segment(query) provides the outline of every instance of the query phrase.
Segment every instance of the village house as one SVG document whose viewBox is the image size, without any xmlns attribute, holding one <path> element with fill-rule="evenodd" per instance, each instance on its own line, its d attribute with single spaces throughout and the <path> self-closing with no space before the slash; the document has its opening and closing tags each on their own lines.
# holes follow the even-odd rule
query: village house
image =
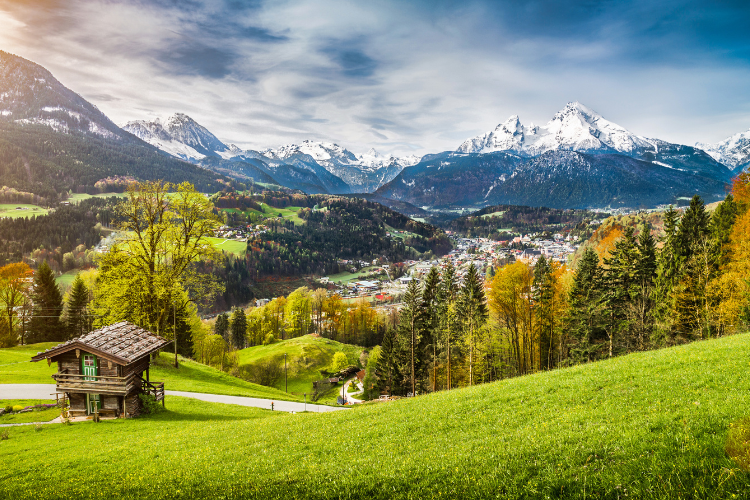
<svg viewBox="0 0 750 500">
<path fill-rule="evenodd" d="M 141 413 L 143 405 L 139 395 L 147 392 L 164 404 L 164 384 L 151 382 L 149 374 L 151 355 L 169 344 L 167 340 L 131 323 L 121 322 L 101 328 L 65 342 L 32 357 L 31 362 L 47 359 L 48 364 L 58 362 L 58 372 L 52 375 L 57 384 L 56 392 L 66 395 L 70 403 L 70 415 L 74 417 L 98 413 L 103 416 L 134 417 Z"/>
</svg>

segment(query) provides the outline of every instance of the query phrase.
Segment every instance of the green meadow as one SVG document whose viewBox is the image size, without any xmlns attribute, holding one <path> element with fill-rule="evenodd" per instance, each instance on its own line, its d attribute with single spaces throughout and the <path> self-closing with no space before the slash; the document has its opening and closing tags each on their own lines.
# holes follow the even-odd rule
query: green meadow
<svg viewBox="0 0 750 500">
<path fill-rule="evenodd" d="M 232 254 L 238 255 L 242 255 L 246 252 L 247 246 L 247 242 L 243 241 L 233 240 L 229 240 L 222 238 L 209 237 L 205 238 L 212 244 L 212 246 L 218 250 Z"/>
<path fill-rule="evenodd" d="M 24 218 L 34 216 L 48 215 L 49 211 L 48 209 L 32 204 L 0 204 L 0 218 L 4 217 L 13 218 Z"/>
<path fill-rule="evenodd" d="M 750 478 L 725 451 L 730 425 L 750 413 L 750 335 L 745 334 L 662 350 L 633 354 L 615 359 L 409 399 L 364 405 L 343 412 L 291 414 L 169 397 L 165 412 L 137 419 L 48 426 L 37 432 L 33 426 L 7 428 L 7 439 L 1 440 L 0 498 L 132 498 L 155 499 L 188 498 L 390 498 L 625 499 L 747 498 L 750 493 Z M 746 440 L 741 452 L 749 453 Z"/>
<path fill-rule="evenodd" d="M 255 346 L 239 351 L 239 366 L 248 365 L 270 358 L 280 359 L 283 365 L 283 355 L 287 354 L 287 379 L 289 392 L 310 394 L 312 390 L 312 382 L 324 378 L 322 371 L 330 370 L 335 352 L 342 352 L 347 355 L 347 360 L 350 365 L 360 366 L 360 357 L 364 348 L 310 335 L 277 342 L 264 346 Z M 283 374 L 275 387 L 281 391 L 285 391 L 285 381 Z M 336 391 L 334 386 L 332 398 L 328 398 L 326 402 L 335 402 Z"/>
</svg>

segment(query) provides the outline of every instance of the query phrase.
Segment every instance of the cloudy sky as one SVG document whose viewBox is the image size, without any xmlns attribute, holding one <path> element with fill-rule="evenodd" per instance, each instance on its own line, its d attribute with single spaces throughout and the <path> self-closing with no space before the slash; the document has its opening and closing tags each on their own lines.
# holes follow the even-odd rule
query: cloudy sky
<svg viewBox="0 0 750 500">
<path fill-rule="evenodd" d="M 359 154 L 373 147 L 384 153 L 415 154 L 454 149 L 465 139 L 491 129 L 514 113 L 524 122 L 544 123 L 568 102 L 577 100 L 637 134 L 683 143 L 715 142 L 750 126 L 750 2 L 619 0 L 399 1 L 171 0 L 151 1 L 39 0 L 0 0 L 0 49 L 29 59 L 49 69 L 61 82 L 95 104 L 118 124 L 186 112 L 225 141 L 256 150 L 310 139 L 336 142 Z"/>
</svg>

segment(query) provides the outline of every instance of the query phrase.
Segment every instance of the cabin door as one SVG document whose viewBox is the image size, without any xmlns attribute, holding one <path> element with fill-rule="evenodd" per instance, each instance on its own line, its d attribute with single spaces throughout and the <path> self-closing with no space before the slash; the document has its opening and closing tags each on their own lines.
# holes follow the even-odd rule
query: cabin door
<svg viewBox="0 0 750 500">
<path fill-rule="evenodd" d="M 85 354 L 83 357 L 83 370 L 84 380 L 91 381 L 96 381 L 99 374 L 99 368 L 97 356 L 90 354 Z M 86 400 L 87 402 L 87 412 L 89 415 L 98 411 L 96 410 L 101 408 L 100 403 L 100 395 L 96 394 L 87 394 Z"/>
</svg>

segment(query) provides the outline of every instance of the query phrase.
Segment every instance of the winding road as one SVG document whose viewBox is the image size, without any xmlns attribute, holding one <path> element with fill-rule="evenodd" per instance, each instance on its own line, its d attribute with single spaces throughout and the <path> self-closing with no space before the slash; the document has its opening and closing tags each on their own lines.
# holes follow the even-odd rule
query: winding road
<svg viewBox="0 0 750 500">
<path fill-rule="evenodd" d="M 294 412 L 302 412 L 306 410 L 310 412 L 325 412 L 336 411 L 346 409 L 342 407 L 337 407 L 302 403 L 300 402 L 284 401 L 247 397 L 232 396 L 167 390 L 166 395 L 185 397 L 211 402 L 261 408 L 270 410 L 273 401 L 275 411 Z M 0 400 L 5 399 L 54 399 L 56 386 L 52 384 L 0 384 Z"/>
</svg>

